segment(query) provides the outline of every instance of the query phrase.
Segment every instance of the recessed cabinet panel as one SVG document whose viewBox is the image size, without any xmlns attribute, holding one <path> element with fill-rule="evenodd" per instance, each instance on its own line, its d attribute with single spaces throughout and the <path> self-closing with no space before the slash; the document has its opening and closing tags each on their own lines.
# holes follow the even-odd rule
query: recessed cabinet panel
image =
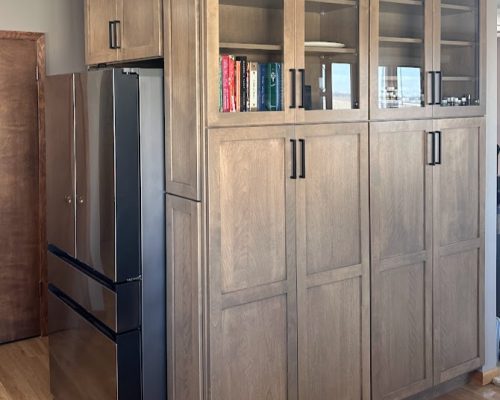
<svg viewBox="0 0 500 400">
<path fill-rule="evenodd" d="M 434 231 L 433 235 L 434 247 L 434 273 L 433 277 L 434 293 L 434 380 L 437 384 L 478 368 L 484 361 L 484 192 L 485 170 L 484 164 L 485 142 L 484 119 L 480 118 L 465 119 L 439 120 L 434 122 L 434 129 L 437 133 L 440 158 L 434 169 L 433 187 L 434 199 Z"/>
<path fill-rule="evenodd" d="M 427 164 L 430 150 L 428 132 L 432 130 L 432 121 L 376 123 L 370 125 L 370 179 L 371 219 L 372 339 L 371 346 L 373 399 L 398 399 L 405 398 L 431 387 L 433 383 L 432 364 L 432 167 Z"/>
<path fill-rule="evenodd" d="M 296 399 L 297 384 L 296 373 L 297 353 L 295 239 L 295 181 L 292 177 L 292 146 L 293 130 L 289 127 L 268 127 L 263 128 L 242 128 L 208 130 L 209 212 L 209 250 L 210 358 L 210 370 L 211 400 L 221 400 L 269 398 L 276 399 Z"/>
<path fill-rule="evenodd" d="M 333 398 L 365 399 L 370 397 L 369 314 L 369 304 L 368 189 L 368 133 L 366 124 L 341 124 L 337 125 L 316 125 L 295 127 L 298 140 L 297 223 L 297 268 L 299 343 L 299 398 L 303 400 Z"/>
</svg>

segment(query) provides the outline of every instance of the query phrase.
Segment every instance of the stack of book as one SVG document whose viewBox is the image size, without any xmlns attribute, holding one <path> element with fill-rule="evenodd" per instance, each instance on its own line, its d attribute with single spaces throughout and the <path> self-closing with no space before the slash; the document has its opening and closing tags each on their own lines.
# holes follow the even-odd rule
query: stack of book
<svg viewBox="0 0 500 400">
<path fill-rule="evenodd" d="M 283 95 L 282 78 L 282 63 L 265 63 L 249 62 L 246 57 L 237 57 L 230 55 L 221 55 L 219 61 L 220 65 L 219 90 L 219 112 L 226 112 L 272 111 L 281 111 L 283 107 L 282 100 Z"/>
</svg>

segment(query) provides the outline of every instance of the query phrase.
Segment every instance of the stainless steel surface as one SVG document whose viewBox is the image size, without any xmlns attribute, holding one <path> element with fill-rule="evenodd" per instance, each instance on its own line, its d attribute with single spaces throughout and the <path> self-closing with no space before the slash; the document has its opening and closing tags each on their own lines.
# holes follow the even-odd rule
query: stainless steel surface
<svg viewBox="0 0 500 400">
<path fill-rule="evenodd" d="M 114 207 L 115 203 L 114 188 L 115 183 L 114 166 L 114 118 L 113 95 L 113 77 L 111 69 L 79 75 L 75 81 L 77 118 L 76 129 L 76 181 L 77 205 L 76 209 L 77 243 L 77 258 L 84 263 L 113 280 L 116 276 L 115 263 L 115 216 Z"/>
<path fill-rule="evenodd" d="M 131 282 L 119 285 L 115 292 L 83 272 L 52 253 L 48 251 L 48 266 L 49 282 L 63 292 L 87 311 L 113 331 L 119 333 L 138 328 L 140 324 L 140 282 Z"/>
<path fill-rule="evenodd" d="M 52 393 L 57 400 L 114 400 L 118 398 L 117 367 L 116 361 L 118 353 L 116 344 L 79 315 L 49 291 L 49 335 L 50 357 L 50 376 Z"/>
<path fill-rule="evenodd" d="M 73 75 L 62 75 L 47 77 L 45 85 L 46 109 L 46 157 L 47 179 L 47 238 L 49 243 L 54 245 L 71 256 L 75 256 L 75 212 L 73 198 L 74 189 L 73 185 L 74 179 L 74 129 Z"/>
</svg>

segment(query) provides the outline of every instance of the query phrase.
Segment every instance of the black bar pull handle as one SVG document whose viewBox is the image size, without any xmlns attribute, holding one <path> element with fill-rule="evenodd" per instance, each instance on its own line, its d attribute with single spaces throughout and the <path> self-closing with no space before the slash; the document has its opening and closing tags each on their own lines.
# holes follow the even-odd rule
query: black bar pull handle
<svg viewBox="0 0 500 400">
<path fill-rule="evenodd" d="M 109 47 L 110 49 L 114 49 L 115 48 L 114 39 L 115 30 L 114 29 L 114 21 L 109 21 Z"/>
<path fill-rule="evenodd" d="M 297 107 L 296 100 L 296 70 L 294 69 L 290 69 L 292 79 L 291 82 L 291 96 L 292 98 L 290 107 L 291 109 L 295 109 Z"/>
<path fill-rule="evenodd" d="M 306 82 L 305 73 L 305 69 L 299 69 L 299 71 L 301 75 L 301 105 L 299 105 L 299 108 L 304 109 L 305 107 L 305 90 Z"/>
<path fill-rule="evenodd" d="M 120 49 L 121 47 L 121 21 L 117 20 L 114 21 L 114 26 L 115 44 L 115 49 Z"/>
<path fill-rule="evenodd" d="M 432 166 L 436 165 L 435 159 L 436 153 L 436 147 L 435 136 L 435 132 L 428 132 L 428 144 L 430 140 L 431 146 L 431 154 L 429 158 L 428 165 Z"/>
<path fill-rule="evenodd" d="M 292 145 L 292 173 L 290 177 L 292 179 L 297 179 L 297 165 L 296 161 L 297 151 L 297 146 L 296 141 L 295 139 L 291 139 L 290 141 Z"/>
<path fill-rule="evenodd" d="M 437 153 L 437 157 L 435 159 L 435 165 L 441 165 L 442 157 L 442 132 L 440 131 L 436 131 L 435 133 L 434 131 L 434 135 L 435 141 L 437 138 L 437 142 L 434 147 L 435 147 L 435 152 Z"/>
<path fill-rule="evenodd" d="M 437 70 L 434 74 L 434 85 L 433 83 L 434 88 L 433 93 L 434 93 L 433 98 L 434 104 L 437 105 L 441 105 L 442 89 L 442 72 Z"/>
<path fill-rule="evenodd" d="M 434 105 L 435 97 L 436 97 L 435 92 L 435 71 L 431 71 L 427 74 L 429 74 L 427 88 L 428 91 L 427 98 L 428 105 Z M 430 90 L 429 88 L 430 85 Z"/>
<path fill-rule="evenodd" d="M 301 179 L 305 179 L 306 177 L 306 163 L 305 144 L 305 139 L 299 139 L 299 141 L 301 144 L 301 173 L 299 177 Z"/>
</svg>

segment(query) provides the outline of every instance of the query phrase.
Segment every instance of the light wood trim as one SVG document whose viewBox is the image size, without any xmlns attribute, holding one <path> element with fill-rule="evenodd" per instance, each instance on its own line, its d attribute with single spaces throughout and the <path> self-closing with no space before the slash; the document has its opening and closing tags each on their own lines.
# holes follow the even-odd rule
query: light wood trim
<svg viewBox="0 0 500 400">
<path fill-rule="evenodd" d="M 167 225 L 167 374 L 168 400 L 201 400 L 203 391 L 203 348 L 202 295 L 203 279 L 201 261 L 201 207 L 199 203 L 173 196 L 167 195 L 166 201 Z"/>
<path fill-rule="evenodd" d="M 378 83 L 379 49 L 379 43 L 384 40 L 380 36 L 379 25 L 380 19 L 379 15 L 380 5 L 385 0 L 371 0 L 370 5 L 370 70 L 369 74 L 370 78 L 370 121 L 384 120 L 425 119 L 432 118 L 432 106 L 428 106 L 427 102 L 429 82 L 429 76 L 428 72 L 432 71 L 433 50 L 436 46 L 433 46 L 433 1 L 425 1 L 424 18 L 424 64 L 423 68 L 424 82 L 424 92 L 425 106 L 394 109 L 380 109 L 378 105 L 378 96 L 379 92 Z M 398 39 L 399 43 L 418 43 L 414 39 L 394 38 L 388 38 L 394 40 Z M 415 3 L 411 5 L 420 5 Z"/>
<path fill-rule="evenodd" d="M 476 371 L 473 375 L 473 381 L 482 386 L 484 386 L 488 385 L 492 383 L 493 379 L 499 376 L 500 376 L 500 368 L 494 368 L 489 370 L 483 371 Z"/>
<path fill-rule="evenodd" d="M 202 124 L 203 118 L 202 99 L 203 93 L 201 55 L 201 43 L 200 38 L 201 32 L 200 9 L 201 5 L 199 0 L 164 0 L 163 11 L 165 52 L 168 56 L 164 58 L 165 98 L 166 172 L 166 189 L 168 193 L 198 201 L 202 199 L 203 187 L 202 176 L 203 172 L 202 153 L 203 133 Z"/>
</svg>

